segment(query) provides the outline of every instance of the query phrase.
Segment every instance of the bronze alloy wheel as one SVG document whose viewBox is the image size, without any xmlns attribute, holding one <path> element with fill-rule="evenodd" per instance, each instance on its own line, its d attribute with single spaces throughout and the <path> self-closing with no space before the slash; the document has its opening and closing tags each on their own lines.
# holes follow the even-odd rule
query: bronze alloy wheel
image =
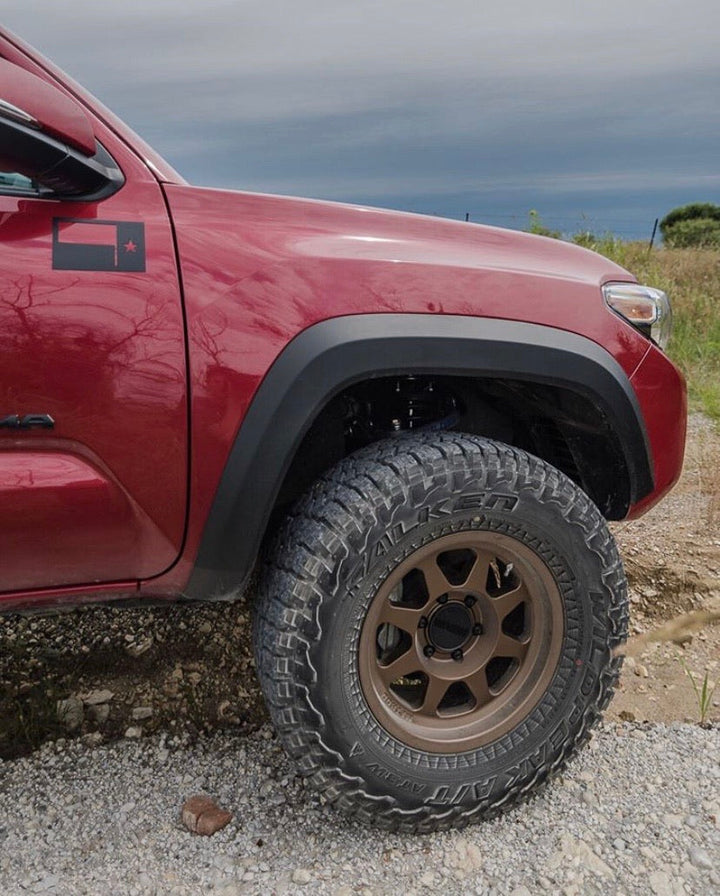
<svg viewBox="0 0 720 896">
<path fill-rule="evenodd" d="M 558 588 L 548 567 L 532 550 L 518 541 L 501 534 L 480 530 L 442 537 L 417 550 L 398 567 L 378 591 L 369 608 L 359 643 L 359 671 L 363 694 L 375 718 L 393 736 L 409 746 L 431 752 L 446 753 L 467 751 L 499 738 L 529 714 L 549 685 L 560 655 L 563 632 L 563 608 Z"/>
</svg>

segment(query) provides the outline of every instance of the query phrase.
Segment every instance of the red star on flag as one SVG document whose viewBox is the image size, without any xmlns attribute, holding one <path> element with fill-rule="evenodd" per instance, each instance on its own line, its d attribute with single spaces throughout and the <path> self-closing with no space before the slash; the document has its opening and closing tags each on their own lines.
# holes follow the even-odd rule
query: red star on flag
<svg viewBox="0 0 720 896">
<path fill-rule="evenodd" d="M 123 247 L 126 252 L 130 252 L 134 253 L 137 249 L 137 245 L 130 239 L 127 243 L 123 244 Z"/>
</svg>

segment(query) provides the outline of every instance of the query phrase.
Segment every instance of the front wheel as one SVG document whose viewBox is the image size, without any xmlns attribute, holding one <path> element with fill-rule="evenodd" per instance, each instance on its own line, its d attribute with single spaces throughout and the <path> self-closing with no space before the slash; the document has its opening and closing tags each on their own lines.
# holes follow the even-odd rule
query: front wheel
<svg viewBox="0 0 720 896">
<path fill-rule="evenodd" d="M 597 508 L 567 477 L 530 454 L 471 435 L 434 433 L 379 442 L 340 463 L 313 487 L 281 530 L 263 585 L 256 617 L 256 659 L 262 686 L 279 736 L 306 776 L 339 806 L 385 828 L 424 831 L 464 825 L 530 792 L 561 766 L 584 739 L 611 696 L 620 665 L 612 650 L 627 636 L 626 583 L 615 545 Z"/>
</svg>

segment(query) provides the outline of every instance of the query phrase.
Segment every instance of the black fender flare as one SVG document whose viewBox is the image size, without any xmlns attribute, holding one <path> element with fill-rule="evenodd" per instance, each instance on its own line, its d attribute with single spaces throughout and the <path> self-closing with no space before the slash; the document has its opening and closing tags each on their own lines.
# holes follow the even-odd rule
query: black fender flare
<svg viewBox="0 0 720 896">
<path fill-rule="evenodd" d="M 603 347 L 585 337 L 555 328 L 522 322 L 464 316 L 386 313 L 337 317 L 315 324 L 294 337 L 272 364 L 255 394 L 233 444 L 205 526 L 193 572 L 185 590 L 185 596 L 205 599 L 216 597 L 246 583 L 254 566 L 276 497 L 298 446 L 318 413 L 340 391 L 361 380 L 404 373 L 503 378 L 560 386 L 589 397 L 610 421 L 620 444 L 629 475 L 631 504 L 653 491 L 653 462 L 640 406 L 625 371 Z"/>
</svg>

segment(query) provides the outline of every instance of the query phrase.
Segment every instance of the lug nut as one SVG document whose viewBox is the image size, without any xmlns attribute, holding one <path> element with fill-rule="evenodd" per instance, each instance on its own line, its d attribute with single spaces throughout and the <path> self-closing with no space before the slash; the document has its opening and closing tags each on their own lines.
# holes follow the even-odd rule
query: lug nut
<svg viewBox="0 0 720 896">
<path fill-rule="evenodd" d="M 472 608 L 478 600 L 472 595 L 467 595 L 464 600 L 464 603 L 467 608 Z"/>
<path fill-rule="evenodd" d="M 483 632 L 483 628 L 481 624 L 480 623 L 476 623 L 473 627 L 472 632 L 473 635 L 477 636 L 482 634 Z"/>
<path fill-rule="evenodd" d="M 463 653 L 462 649 L 458 648 L 452 652 L 451 656 L 453 660 L 458 662 L 462 661 L 463 657 Z"/>
<path fill-rule="evenodd" d="M 426 657 L 431 657 L 435 654 L 435 649 L 432 645 L 428 644 L 423 648 L 423 652 Z"/>
<path fill-rule="evenodd" d="M 427 617 L 423 616 L 419 619 L 418 626 L 419 629 L 423 629 L 427 627 L 428 623 Z"/>
<path fill-rule="evenodd" d="M 444 594 L 439 597 L 438 596 L 437 602 L 440 604 L 444 604 L 448 602 L 448 594 Z"/>
</svg>

